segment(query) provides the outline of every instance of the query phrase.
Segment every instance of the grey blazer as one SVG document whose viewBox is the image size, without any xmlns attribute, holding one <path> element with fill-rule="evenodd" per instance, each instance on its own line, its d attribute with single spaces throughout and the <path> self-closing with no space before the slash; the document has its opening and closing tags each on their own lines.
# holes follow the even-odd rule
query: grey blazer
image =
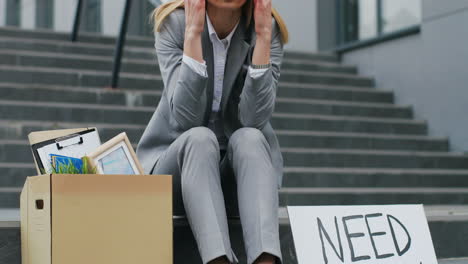
<svg viewBox="0 0 468 264">
<path fill-rule="evenodd" d="M 208 77 L 204 77 L 198 74 L 182 61 L 183 53 L 185 25 L 185 14 L 183 9 L 177 9 L 164 20 L 160 32 L 155 33 L 155 46 L 164 87 L 161 99 L 144 132 L 137 146 L 136 153 L 145 173 L 151 174 L 159 157 L 177 137 L 190 128 L 201 126 L 207 126 L 212 104 L 214 86 L 213 73 L 213 51 L 206 24 L 202 37 L 203 57 L 207 64 Z M 278 26 L 272 17 L 273 28 L 272 32 L 271 59 L 272 65 L 262 77 L 253 79 L 249 76 L 248 71 L 254 49 L 256 36 L 253 23 L 247 27 L 243 16 L 234 34 L 228 51 L 220 109 L 224 123 L 226 136 L 229 138 L 235 130 L 244 127 L 251 127 L 259 129 L 263 134 L 270 146 L 272 162 L 278 181 L 278 188 L 282 186 L 283 160 L 277 138 L 269 120 L 274 110 L 276 93 L 283 53 L 283 47 Z"/>
</svg>

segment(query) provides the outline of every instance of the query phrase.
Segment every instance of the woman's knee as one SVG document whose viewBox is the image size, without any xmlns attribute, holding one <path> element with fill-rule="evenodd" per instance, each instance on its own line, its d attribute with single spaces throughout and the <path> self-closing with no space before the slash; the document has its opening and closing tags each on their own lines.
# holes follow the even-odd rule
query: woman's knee
<svg viewBox="0 0 468 264">
<path fill-rule="evenodd" d="M 228 143 L 234 147 L 235 146 L 237 147 L 235 148 L 248 149 L 246 150 L 253 148 L 251 147 L 255 147 L 263 145 L 267 142 L 262 132 L 255 128 L 245 127 L 237 130 L 233 133 L 229 141 L 231 141 Z"/>
<path fill-rule="evenodd" d="M 184 147 L 182 151 L 179 154 L 179 164 L 185 164 L 187 165 L 180 168 L 182 181 L 181 179 L 182 191 L 187 194 L 198 191 L 199 191 L 199 186 L 193 184 L 193 181 L 200 185 L 207 182 L 201 179 L 204 177 L 211 177 L 219 175 L 219 171 L 213 170 L 211 164 L 215 163 L 217 166 L 220 158 L 218 142 L 215 134 L 209 129 L 205 127 L 195 127 L 186 131 Z M 197 171 L 194 169 L 203 167 L 203 169 Z M 183 171 L 185 168 L 187 171 Z"/>
<path fill-rule="evenodd" d="M 213 131 L 206 127 L 195 127 L 186 131 L 187 135 L 186 136 L 186 146 L 190 150 L 194 150 L 198 152 L 203 152 L 212 153 L 219 152 L 219 147 L 216 135 L 213 132 Z"/>
<path fill-rule="evenodd" d="M 187 135 L 187 139 L 190 143 L 194 144 L 207 145 L 213 144 L 211 145 L 217 145 L 217 140 L 216 136 L 213 132 L 213 131 L 206 127 L 195 127 L 190 129 L 186 131 Z"/>
</svg>

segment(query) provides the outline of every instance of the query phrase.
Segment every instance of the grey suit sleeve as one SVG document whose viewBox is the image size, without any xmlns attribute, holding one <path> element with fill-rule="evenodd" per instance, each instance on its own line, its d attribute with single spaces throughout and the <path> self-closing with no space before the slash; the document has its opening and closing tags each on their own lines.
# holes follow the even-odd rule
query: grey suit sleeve
<svg viewBox="0 0 468 264">
<path fill-rule="evenodd" d="M 155 47 L 160 69 L 164 84 L 172 115 L 180 127 L 184 131 L 197 126 L 201 126 L 203 122 L 203 116 L 205 104 L 200 99 L 206 88 L 208 80 L 207 76 L 202 76 L 189 67 L 183 60 L 183 41 L 184 24 L 181 20 L 180 14 L 175 12 L 168 16 L 162 25 L 160 31 L 155 34 Z"/>
<path fill-rule="evenodd" d="M 270 60 L 272 65 L 261 77 L 253 78 L 248 74 L 247 74 L 242 93 L 240 94 L 239 111 L 239 117 L 241 124 L 245 127 L 253 127 L 261 130 L 269 121 L 274 110 L 277 86 L 280 75 L 280 71 L 283 54 L 283 46 L 279 29 L 274 20 L 273 21 L 273 27 Z"/>
</svg>

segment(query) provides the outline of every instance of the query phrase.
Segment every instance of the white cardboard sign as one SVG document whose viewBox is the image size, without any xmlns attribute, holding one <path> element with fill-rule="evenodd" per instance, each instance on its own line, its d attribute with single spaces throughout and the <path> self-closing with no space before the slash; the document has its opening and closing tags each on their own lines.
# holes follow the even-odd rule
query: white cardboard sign
<svg viewBox="0 0 468 264">
<path fill-rule="evenodd" d="M 422 205 L 373 205 L 371 206 L 288 206 L 288 212 L 294 240 L 298 262 L 300 264 L 407 264 L 437 264 L 437 261 L 426 217 Z"/>
</svg>

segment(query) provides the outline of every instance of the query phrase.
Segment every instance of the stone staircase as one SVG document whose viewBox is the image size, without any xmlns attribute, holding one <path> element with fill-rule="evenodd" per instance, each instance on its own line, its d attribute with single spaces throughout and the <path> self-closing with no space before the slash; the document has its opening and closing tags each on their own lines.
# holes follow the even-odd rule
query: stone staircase
<svg viewBox="0 0 468 264">
<path fill-rule="evenodd" d="M 285 263 L 296 263 L 292 237 L 285 209 L 285 205 L 336 205 L 418 203 L 424 204 L 437 254 L 440 259 L 468 256 L 468 155 L 451 152 L 447 138 L 432 137 L 427 134 L 428 124 L 423 120 L 414 120 L 411 106 L 395 105 L 392 92 L 376 89 L 372 78 L 359 76 L 356 68 L 340 64 L 338 57 L 327 54 L 308 54 L 287 52 L 284 59 L 275 112 L 272 122 L 281 144 L 285 162 L 284 188 L 280 190 L 280 207 L 281 238 Z M 45 31 L 31 31 L 0 27 L 0 209 L 0 263 L 20 263 L 19 212 L 19 193 L 26 177 L 36 174 L 26 135 L 31 131 L 91 126 L 97 126 L 103 143 L 124 130 L 135 147 L 160 98 L 163 86 L 154 52 L 153 39 L 129 37 L 125 51 L 120 84 L 121 88 L 116 90 L 104 89 L 110 84 L 114 38 L 83 34 L 78 43 L 68 42 L 69 35 Z M 200 263 L 193 237 L 185 218 L 174 218 L 175 263 Z M 244 256 L 239 219 L 231 219 L 230 224 L 233 245 L 241 260 Z M 467 263 L 465 259 L 440 261 L 442 263 Z"/>
</svg>

